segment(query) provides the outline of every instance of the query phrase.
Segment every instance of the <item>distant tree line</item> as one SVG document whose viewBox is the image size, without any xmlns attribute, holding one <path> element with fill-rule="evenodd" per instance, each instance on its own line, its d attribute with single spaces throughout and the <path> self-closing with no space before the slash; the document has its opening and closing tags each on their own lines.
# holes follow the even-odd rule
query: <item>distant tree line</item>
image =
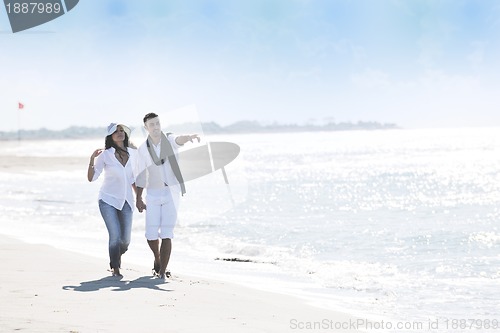
<svg viewBox="0 0 500 333">
<path fill-rule="evenodd" d="M 320 125 L 305 124 L 307 125 L 273 123 L 268 125 L 263 125 L 256 121 L 240 121 L 227 126 L 222 126 L 214 122 L 205 122 L 200 124 L 190 123 L 168 127 L 166 130 L 173 132 L 177 132 L 192 131 L 198 129 L 202 129 L 204 134 L 226 134 L 249 133 L 297 132 L 324 131 L 368 130 L 394 129 L 399 128 L 396 124 L 360 121 L 355 123 L 347 122 L 336 123 L 332 122 Z M 102 138 L 106 132 L 106 127 L 89 127 L 73 126 L 63 130 L 51 130 L 44 128 L 33 130 L 25 130 L 6 132 L 0 131 L 0 140 L 15 140 L 19 138 L 23 140 L 40 139 L 70 139 L 93 138 Z"/>
</svg>

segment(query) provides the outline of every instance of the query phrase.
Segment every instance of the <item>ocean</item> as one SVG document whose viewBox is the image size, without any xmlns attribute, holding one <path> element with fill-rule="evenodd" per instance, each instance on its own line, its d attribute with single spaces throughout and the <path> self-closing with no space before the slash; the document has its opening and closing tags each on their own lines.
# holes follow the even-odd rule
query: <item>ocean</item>
<svg viewBox="0 0 500 333">
<path fill-rule="evenodd" d="M 187 194 L 182 198 L 170 267 L 173 273 L 193 275 L 233 282 L 254 288 L 302 297 L 314 305 L 377 320 L 447 321 L 457 324 L 448 331 L 456 331 L 460 320 L 491 322 L 490 332 L 500 328 L 500 132 L 498 128 L 463 128 L 459 129 L 403 129 L 368 131 L 320 132 L 217 135 L 206 136 L 204 140 L 233 142 L 241 146 L 241 153 L 226 169 L 229 185 L 225 184 L 221 171 L 187 183 Z M 55 171 L 27 170 L 16 173 L 0 173 L 0 232 L 32 242 L 42 243 L 103 258 L 103 275 L 107 266 L 107 233 L 97 206 L 98 183 L 87 183 L 85 163 L 70 169 Z M 101 146 L 103 140 L 49 140 L 1 143 L 0 156 L 89 157 L 93 150 Z M 135 211 L 131 247 L 121 260 L 152 266 L 153 260 L 144 238 L 144 215 Z"/>
</svg>

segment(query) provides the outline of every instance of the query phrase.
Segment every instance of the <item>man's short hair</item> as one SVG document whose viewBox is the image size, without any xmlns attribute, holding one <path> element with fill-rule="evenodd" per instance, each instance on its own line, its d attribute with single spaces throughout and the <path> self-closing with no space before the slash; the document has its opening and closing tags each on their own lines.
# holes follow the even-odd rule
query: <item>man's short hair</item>
<svg viewBox="0 0 500 333">
<path fill-rule="evenodd" d="M 144 116 L 143 121 L 145 123 L 150 119 L 152 119 L 158 117 L 158 115 L 157 114 L 152 112 L 153 113 L 149 113 Z"/>
</svg>

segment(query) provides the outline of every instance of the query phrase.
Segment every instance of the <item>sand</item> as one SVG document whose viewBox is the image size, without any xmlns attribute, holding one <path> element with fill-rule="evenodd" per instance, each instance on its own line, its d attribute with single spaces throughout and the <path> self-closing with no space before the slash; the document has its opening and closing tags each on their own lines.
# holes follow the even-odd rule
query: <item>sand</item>
<svg viewBox="0 0 500 333">
<path fill-rule="evenodd" d="M 193 277 L 175 275 L 166 283 L 152 277 L 148 268 L 139 266 L 126 266 L 122 268 L 123 278 L 114 277 L 106 270 L 103 260 L 53 248 L 46 245 L 25 243 L 12 238 L 0 235 L 0 259 L 2 266 L 0 277 L 0 332 L 149 332 L 285 332 L 312 331 L 298 328 L 318 322 L 338 322 L 348 323 L 352 318 L 346 315 L 307 305 L 305 301 L 294 297 L 255 290 L 232 284 Z"/>
</svg>

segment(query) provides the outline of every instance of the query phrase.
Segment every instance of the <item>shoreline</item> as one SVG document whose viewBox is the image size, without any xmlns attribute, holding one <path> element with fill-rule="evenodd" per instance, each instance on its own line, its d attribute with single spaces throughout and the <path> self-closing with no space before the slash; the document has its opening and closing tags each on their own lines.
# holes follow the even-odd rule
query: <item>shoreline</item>
<svg viewBox="0 0 500 333">
<path fill-rule="evenodd" d="M 295 297 L 252 289 L 225 282 L 176 274 L 166 284 L 152 277 L 149 268 L 138 265 L 127 265 L 122 268 L 123 278 L 112 277 L 100 259 L 69 251 L 57 249 L 47 245 L 26 243 L 12 237 L 0 234 L 0 256 L 5 268 L 0 275 L 0 298 L 2 302 L 0 314 L 0 329 L 4 331 L 27 330 L 37 332 L 113 332 L 118 331 L 133 332 L 149 330 L 164 332 L 219 332 L 223 329 L 235 332 L 275 332 L 298 331 L 300 323 L 329 321 L 346 323 L 355 319 L 349 315 L 314 307 Z M 348 329 L 341 332 L 353 332 Z"/>
<path fill-rule="evenodd" d="M 232 313 L 233 308 L 237 310 L 232 320 L 222 320 L 215 311 L 210 310 L 214 318 L 205 318 L 206 321 L 239 332 L 280 332 L 289 329 L 289 321 L 294 318 L 311 321 L 318 318 L 351 318 L 336 309 L 328 309 L 312 303 L 311 299 L 289 294 L 270 286 L 263 289 L 251 282 L 251 277 L 244 283 L 197 273 L 185 268 L 173 271 L 174 277 L 170 283 L 161 285 L 150 276 L 151 267 L 141 264 L 149 262 L 150 256 L 142 237 L 132 234 L 134 245 L 128 252 L 122 268 L 123 279 L 114 281 L 108 272 L 105 233 L 99 233 L 99 251 L 95 250 L 95 244 L 90 245 L 88 254 L 82 246 L 78 249 L 65 243 L 70 241 L 56 230 L 57 234 L 50 234 L 52 229 L 42 230 L 37 228 L 26 230 L 19 226 L 9 230 L 12 220 L 4 220 L 5 228 L 0 229 L 0 254 L 8 270 L 0 275 L 0 293 L 5 309 L 0 309 L 0 331 L 24 329 L 31 331 L 73 331 L 78 332 L 106 330 L 108 326 L 87 326 L 85 318 L 92 317 L 91 309 L 86 309 L 79 318 L 74 314 L 69 316 L 74 327 L 62 326 L 66 321 L 54 314 L 45 314 L 56 322 L 45 323 L 45 317 L 37 314 L 61 303 L 62 309 L 53 312 L 73 313 L 77 308 L 72 299 L 71 291 L 81 294 L 100 294 L 89 298 L 93 301 L 101 298 L 100 293 L 123 291 L 136 294 L 140 288 L 141 294 L 148 293 L 169 290 L 168 296 L 176 290 L 184 296 L 189 295 L 184 312 L 189 313 L 199 297 L 211 308 L 222 308 L 224 313 Z M 0 174 L 13 175 L 33 174 L 45 177 L 57 172 L 72 170 L 84 173 L 82 166 L 86 166 L 88 158 L 77 156 L 32 156 L 23 154 L 28 150 L 18 152 L 10 146 L 3 154 L 0 164 Z M 38 290 L 42 288 L 47 289 L 51 280 L 59 284 L 59 288 L 52 286 L 41 303 L 23 303 L 14 295 L 21 293 L 21 298 L 37 301 L 41 299 Z M 166 297 L 171 303 L 143 305 L 154 313 L 159 312 L 158 316 L 165 315 L 155 307 L 176 307 L 176 301 Z M 236 327 L 233 322 L 238 322 L 238 318 L 246 318 L 247 313 L 252 316 L 252 320 L 242 321 L 242 327 Z M 232 290 L 234 295 L 241 295 L 241 300 L 234 300 L 225 290 Z M 75 257 L 86 265 L 68 261 L 70 257 Z M 32 312 L 23 314 L 22 307 L 35 308 Z M 58 237 L 54 243 L 48 241 L 45 232 L 52 237 Z M 189 319 L 182 313 L 180 322 L 189 323 Z M 148 323 L 131 331 L 141 331 L 148 327 Z M 5 305 L 11 303 L 19 307 L 16 311 Z M 138 303 L 151 296 L 141 295 Z M 198 332 L 206 327 L 201 326 L 191 330 Z M 27 258 L 31 251 L 37 258 Z M 114 307 L 115 303 L 109 299 L 109 307 Z M 263 304 L 271 304 L 264 312 Z M 120 329 L 127 331 L 129 325 L 125 325 Z M 187 332 L 186 327 L 179 327 L 180 331 Z M 268 315 L 274 312 L 273 307 L 278 311 L 269 318 Z M 195 312 L 194 316 L 204 318 Z M 156 331 L 155 323 L 150 325 Z M 107 313 L 103 307 L 100 312 Z M 110 326 L 109 331 L 116 330 Z"/>
</svg>

